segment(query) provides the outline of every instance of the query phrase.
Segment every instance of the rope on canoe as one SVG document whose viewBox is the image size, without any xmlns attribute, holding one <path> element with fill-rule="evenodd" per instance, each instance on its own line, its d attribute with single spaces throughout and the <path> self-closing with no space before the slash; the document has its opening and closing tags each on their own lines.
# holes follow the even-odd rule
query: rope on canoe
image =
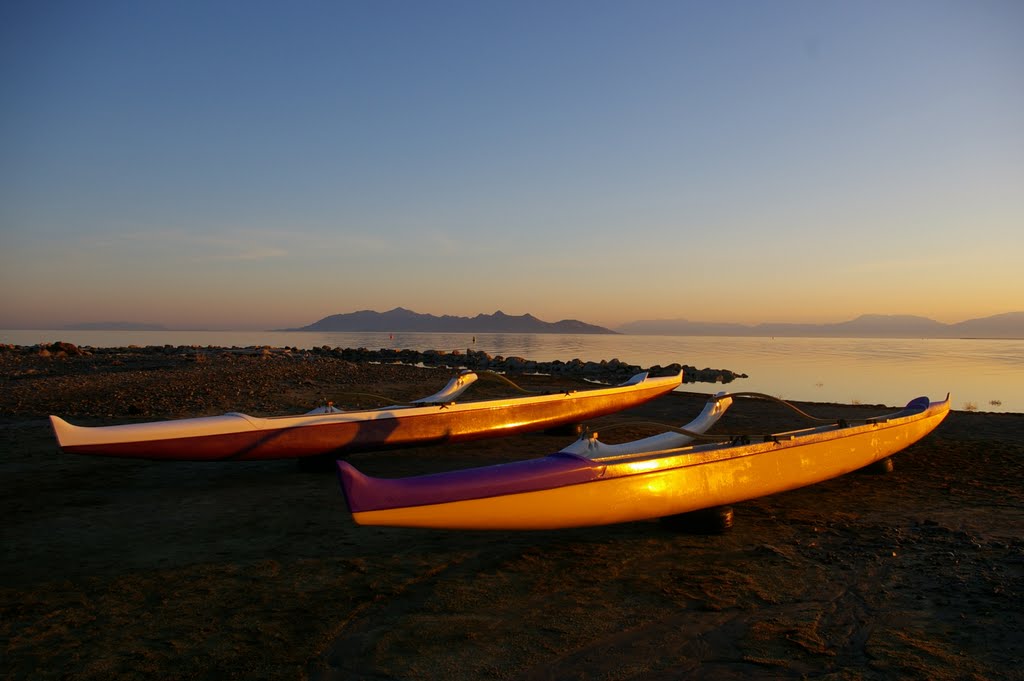
<svg viewBox="0 0 1024 681">
<path fill-rule="evenodd" d="M 493 371 L 484 371 L 480 372 L 477 372 L 478 377 L 482 379 L 492 378 L 508 385 L 520 392 L 528 394 L 535 394 L 541 391 L 529 390 L 523 388 L 504 375 Z"/>
<path fill-rule="evenodd" d="M 817 422 L 826 422 L 835 423 L 835 419 L 828 419 L 816 417 L 805 412 L 789 402 L 777 397 L 768 394 L 756 392 L 737 392 L 733 393 L 729 393 L 713 396 L 717 398 L 750 397 L 759 399 L 763 399 L 777 403 L 786 407 L 798 414 L 809 420 Z"/>
<path fill-rule="evenodd" d="M 663 431 L 667 431 L 672 432 L 690 437 L 696 440 L 713 441 L 726 441 L 748 436 L 743 435 L 729 434 L 723 433 L 711 435 L 697 432 L 655 421 L 625 421 L 594 429 L 600 432 L 604 432 L 619 429 L 630 427 L 642 427 L 657 428 Z M 592 432 L 590 428 L 584 434 L 585 438 L 588 432 Z"/>
<path fill-rule="evenodd" d="M 501 382 L 520 392 L 528 394 L 543 394 L 544 391 L 528 390 L 520 386 L 505 376 L 493 371 L 476 372 L 479 379 L 484 379 L 493 378 L 496 382 Z M 414 402 L 370 393 L 360 392 L 339 392 L 338 395 L 348 397 L 367 397 L 372 398 L 396 405 L 411 405 L 416 403 Z"/>
<path fill-rule="evenodd" d="M 751 437 L 766 438 L 772 438 L 773 434 L 755 433 L 719 433 L 713 434 L 699 433 L 682 428 L 654 421 L 625 421 L 598 428 L 598 430 L 605 431 L 629 427 L 653 427 L 691 437 L 695 440 L 708 441 L 749 441 Z M 811 415 L 792 404 L 780 398 L 764 393 L 745 391 L 712 395 L 709 399 L 719 400 L 726 398 L 746 397 L 771 401 L 786 407 L 804 418 L 814 422 L 834 424 L 842 427 L 847 424 L 848 420 L 842 419 L 838 420 L 822 418 Z"/>
<path fill-rule="evenodd" d="M 363 397 L 372 398 L 387 403 L 395 405 L 412 405 L 416 402 L 371 393 L 361 392 L 340 392 L 336 395 L 344 397 Z M 542 392 L 528 390 L 521 387 L 503 375 L 490 371 L 484 372 L 477 372 L 478 378 L 493 377 L 499 381 L 504 383 L 521 392 L 529 394 L 536 394 Z M 326 398 L 323 403 L 327 404 Z M 424 403 L 420 406 L 426 406 Z"/>
<path fill-rule="evenodd" d="M 367 397 L 393 404 L 404 404 L 403 400 L 397 400 L 391 397 L 384 396 L 370 393 L 358 392 L 339 392 L 338 395 L 348 397 Z M 332 405 L 334 402 L 325 398 L 322 402 L 322 405 Z"/>
</svg>

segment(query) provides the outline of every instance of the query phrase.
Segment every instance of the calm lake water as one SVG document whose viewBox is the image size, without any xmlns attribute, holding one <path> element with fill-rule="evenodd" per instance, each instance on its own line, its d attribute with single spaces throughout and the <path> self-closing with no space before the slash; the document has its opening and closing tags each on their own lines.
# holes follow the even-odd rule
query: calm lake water
<svg viewBox="0 0 1024 681">
<path fill-rule="evenodd" d="M 1024 340 L 717 337 L 618 335 L 381 333 L 337 333 L 234 331 L 106 331 L 0 330 L 0 343 L 27 345 L 60 340 L 95 347 L 142 345 L 255 346 L 401 348 L 417 350 L 481 350 L 493 355 L 518 356 L 537 361 L 568 360 L 597 361 L 614 358 L 644 367 L 674 363 L 730 370 L 750 375 L 727 385 L 728 390 L 765 392 L 785 399 L 898 406 L 921 394 L 937 400 L 951 392 L 954 409 L 1024 413 Z M 694 392 L 715 392 L 717 386 L 697 382 L 683 387 Z"/>
</svg>

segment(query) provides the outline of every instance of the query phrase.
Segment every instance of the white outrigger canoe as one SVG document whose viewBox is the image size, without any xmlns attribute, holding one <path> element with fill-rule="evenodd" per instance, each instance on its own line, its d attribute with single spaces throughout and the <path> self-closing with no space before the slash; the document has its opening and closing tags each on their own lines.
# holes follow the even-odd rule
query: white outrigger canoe
<svg viewBox="0 0 1024 681">
<path fill-rule="evenodd" d="M 869 466 L 913 444 L 932 431 L 949 414 L 949 396 L 942 402 L 931 402 L 925 396 L 912 400 L 901 411 L 851 424 L 844 422 L 765 436 L 763 442 L 681 445 L 667 434 L 623 445 L 607 445 L 586 438 L 552 455 L 522 461 L 407 478 L 385 479 L 363 475 L 347 462 L 338 461 L 338 474 L 348 506 L 357 524 L 431 528 L 513 530 L 550 529 L 600 525 L 666 517 L 713 508 L 814 484 Z M 720 415 L 710 403 L 699 419 L 685 429 L 703 433 Z"/>
<path fill-rule="evenodd" d="M 59 445 L 64 452 L 119 457 L 170 460 L 249 460 L 311 457 L 470 440 L 546 429 L 578 423 L 640 405 L 680 386 L 683 372 L 673 376 L 651 378 L 643 371 L 620 385 L 518 397 L 458 402 L 457 398 L 477 379 L 477 374 L 467 370 L 451 380 L 443 390 L 408 404 L 345 412 L 328 406 L 300 415 L 261 418 L 239 413 L 168 421 L 93 427 L 75 426 L 56 416 L 49 417 Z"/>
</svg>

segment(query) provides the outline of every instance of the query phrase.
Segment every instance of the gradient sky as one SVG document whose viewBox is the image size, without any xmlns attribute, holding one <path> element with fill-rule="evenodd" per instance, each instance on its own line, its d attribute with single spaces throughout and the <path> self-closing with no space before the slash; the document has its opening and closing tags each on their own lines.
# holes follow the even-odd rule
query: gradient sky
<svg viewBox="0 0 1024 681">
<path fill-rule="evenodd" d="M 917 314 L 948 322 L 1024 309 L 1024 5 L 1016 0 L 639 2 L 565 1 L 466 2 L 54 1 L 8 0 L 0 8 L 0 328 L 40 328 L 95 321 L 150 322 L 185 328 L 269 328 L 307 324 L 329 314 L 400 306 L 432 314 L 531 313 L 550 322 L 570 318 L 611 326 L 638 319 L 683 318 L 704 321 L 841 321 L 863 313 Z"/>
</svg>

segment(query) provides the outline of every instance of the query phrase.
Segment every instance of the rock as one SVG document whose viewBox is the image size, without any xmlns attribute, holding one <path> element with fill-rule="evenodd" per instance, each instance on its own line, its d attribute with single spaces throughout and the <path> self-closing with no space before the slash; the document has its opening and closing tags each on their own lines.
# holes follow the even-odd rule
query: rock
<svg viewBox="0 0 1024 681">
<path fill-rule="evenodd" d="M 51 351 L 62 352 L 69 356 L 80 356 L 84 354 L 76 345 L 70 343 L 57 341 L 51 345 Z"/>
</svg>

